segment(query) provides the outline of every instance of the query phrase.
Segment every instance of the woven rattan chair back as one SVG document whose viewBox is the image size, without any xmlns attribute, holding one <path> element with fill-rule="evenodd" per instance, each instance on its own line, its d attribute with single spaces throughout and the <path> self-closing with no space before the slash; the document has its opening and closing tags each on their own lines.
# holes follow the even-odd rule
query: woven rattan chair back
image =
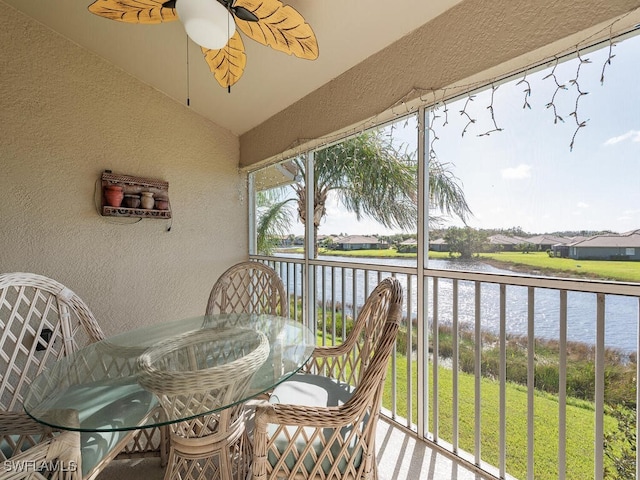
<svg viewBox="0 0 640 480">
<path fill-rule="evenodd" d="M 263 263 L 252 261 L 245 261 L 232 266 L 221 275 L 212 288 L 206 308 L 206 315 L 221 313 L 246 313 L 269 314 L 288 316 L 288 303 L 283 283 L 276 271 Z"/>
<path fill-rule="evenodd" d="M 402 299 L 402 290 L 397 280 L 385 279 L 370 294 L 364 304 L 360 309 L 352 330 L 340 346 L 330 349 L 318 348 L 311 359 L 305 367 L 305 372 L 327 376 L 356 387 L 360 382 L 375 351 L 374 347 L 383 331 L 383 326 L 387 318 L 389 310 L 394 303 L 398 301 L 398 294 Z"/>
<path fill-rule="evenodd" d="M 23 401 L 31 381 L 46 368 L 50 367 L 58 359 L 74 352 L 86 345 L 104 339 L 105 335 L 87 305 L 70 289 L 53 279 L 33 273 L 0 273 L 0 447 L 0 457 L 1 461 L 21 459 L 32 463 L 51 456 L 56 449 L 71 444 L 76 445 L 77 450 L 68 454 L 80 456 L 79 446 L 80 438 L 78 432 L 64 432 L 55 435 L 49 428 L 39 424 L 25 414 L 22 407 Z M 129 443 L 121 445 L 122 450 L 114 449 L 104 461 L 97 465 L 89 477 L 93 478 L 117 454 L 128 457 L 164 455 L 167 446 L 165 436 L 157 429 L 148 429 L 132 433 Z M 93 367 L 97 370 L 113 368 L 125 369 L 130 367 L 115 360 L 112 364 L 104 363 Z M 76 372 L 79 380 L 95 373 L 86 368 Z M 25 471 L 26 478 L 38 478 L 34 472 Z M 78 472 L 69 472 L 69 478 L 77 478 Z M 74 372 L 69 372 L 70 382 L 74 377 Z M 15 479 L 22 478 L 14 472 Z"/>
<path fill-rule="evenodd" d="M 0 275 L 0 410 L 9 411 L 21 411 L 26 389 L 35 376 L 59 358 L 75 351 L 84 345 L 104 338 L 104 334 L 88 307 L 73 291 L 56 281 L 40 275 L 28 273 L 9 273 Z"/>
<path fill-rule="evenodd" d="M 25 415 L 22 409 L 23 400 L 32 379 L 59 358 L 75 351 L 86 344 L 103 339 L 104 335 L 93 315 L 85 303 L 71 290 L 53 279 L 34 273 L 0 273 L 0 424 L 0 446 L 0 458 L 4 461 L 18 453 L 28 449 L 35 453 L 35 446 L 42 442 L 49 443 L 53 435 L 50 429 L 44 428 Z"/>
<path fill-rule="evenodd" d="M 357 385 L 344 405 L 328 407 L 312 407 L 282 403 L 265 403 L 256 407 L 254 443 L 253 478 L 259 480 L 287 478 L 294 479 L 336 480 L 341 479 L 370 480 L 377 478 L 375 458 L 375 433 L 380 411 L 388 362 L 393 350 L 402 314 L 403 288 L 397 279 L 388 278 L 381 281 L 369 296 L 359 314 L 354 330 L 343 345 L 335 347 L 316 347 L 310 369 L 344 381 L 349 378 Z"/>
</svg>

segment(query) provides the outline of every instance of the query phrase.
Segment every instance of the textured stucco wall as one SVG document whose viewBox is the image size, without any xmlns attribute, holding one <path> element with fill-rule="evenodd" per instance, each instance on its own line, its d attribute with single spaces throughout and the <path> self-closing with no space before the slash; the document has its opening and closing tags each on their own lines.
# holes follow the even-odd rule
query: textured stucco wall
<svg viewBox="0 0 640 480">
<path fill-rule="evenodd" d="M 247 210 L 243 181 L 237 170 L 239 149 L 236 137 L 72 43 L 9 8 L 0 17 L 0 229 L 0 272 L 27 271 L 51 276 L 75 291 L 86 301 L 107 333 L 119 332 L 137 325 L 202 314 L 213 282 L 226 267 L 247 257 Z M 168 180 L 173 221 L 149 219 L 140 221 L 102 217 L 96 211 L 93 188 L 105 168 L 118 173 Z"/>
<path fill-rule="evenodd" d="M 423 92 L 445 88 L 478 76 L 482 72 L 484 81 L 559 53 L 555 48 L 572 48 L 589 35 L 599 32 L 600 37 L 607 35 L 606 22 L 640 7 L 640 0 L 490 0 L 465 0 L 444 13 L 351 69 L 240 137 L 241 167 L 248 167 L 307 141 L 323 137 L 358 124 L 381 114 L 400 101 L 419 97 Z M 626 25 L 635 25 L 638 14 L 625 18 Z M 576 35 L 594 27 L 595 31 L 581 36 Z"/>
</svg>

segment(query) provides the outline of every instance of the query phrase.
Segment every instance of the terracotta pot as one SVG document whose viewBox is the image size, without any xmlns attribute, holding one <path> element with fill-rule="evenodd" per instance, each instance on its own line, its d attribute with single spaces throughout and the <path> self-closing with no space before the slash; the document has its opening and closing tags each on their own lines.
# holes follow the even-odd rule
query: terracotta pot
<svg viewBox="0 0 640 480">
<path fill-rule="evenodd" d="M 122 203 L 124 196 L 122 187 L 117 185 L 107 185 L 104 190 L 104 194 L 106 203 L 110 206 L 116 207 L 120 207 Z"/>
</svg>

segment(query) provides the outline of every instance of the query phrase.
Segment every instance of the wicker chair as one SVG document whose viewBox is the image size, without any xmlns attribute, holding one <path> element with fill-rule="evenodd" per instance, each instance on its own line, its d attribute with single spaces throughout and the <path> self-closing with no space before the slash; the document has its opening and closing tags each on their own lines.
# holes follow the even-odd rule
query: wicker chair
<svg viewBox="0 0 640 480">
<path fill-rule="evenodd" d="M 112 438 L 108 450 L 96 448 L 96 435 L 74 432 L 57 432 L 36 422 L 23 412 L 22 403 L 31 379 L 54 363 L 57 359 L 74 352 L 86 344 L 104 339 L 103 332 L 86 304 L 71 290 L 53 279 L 30 273 L 0 273 L 0 458 L 6 468 L 0 472 L 0 479 L 37 478 L 51 478 L 88 479 L 93 478 L 119 453 L 131 454 L 135 451 L 154 454 L 160 454 L 160 440 L 146 431 L 141 434 L 126 432 L 114 442 Z M 17 467 L 27 461 L 32 465 L 51 462 L 56 459 L 61 462 L 59 466 L 76 465 L 78 470 L 37 473 L 32 468 L 19 473 L 5 466 L 13 464 Z M 83 450 L 92 450 L 94 461 L 82 463 Z M 78 413 L 69 411 L 70 416 Z"/>
<path fill-rule="evenodd" d="M 251 446 L 245 427 L 247 412 L 243 405 L 237 405 L 219 412 L 197 417 L 190 421 L 170 425 L 171 439 L 169 450 L 169 462 L 165 478 L 201 478 L 199 472 L 205 472 L 207 478 L 224 479 L 244 479 L 249 469 L 248 461 L 251 457 Z M 287 317 L 288 305 L 283 284 L 276 272 L 270 267 L 259 262 L 247 261 L 232 266 L 219 277 L 212 288 L 205 310 L 205 315 L 236 313 L 278 314 Z M 174 402 L 176 397 L 177 392 L 171 397 Z M 165 401 L 165 409 L 171 410 Z M 166 385 L 160 389 L 168 389 Z M 220 382 L 221 389 L 224 382 Z M 162 398 L 166 398 L 166 391 Z"/>
<path fill-rule="evenodd" d="M 296 375 L 276 388 L 269 401 L 257 405 L 255 414 L 253 480 L 280 479 L 377 479 L 374 442 L 388 360 L 395 344 L 401 313 L 403 295 L 401 285 L 396 279 L 388 278 L 380 282 L 368 298 L 359 314 L 353 330 L 342 345 L 317 347 L 312 358 L 306 367 L 307 373 Z"/>
<path fill-rule="evenodd" d="M 253 261 L 245 261 L 232 266 L 221 275 L 212 288 L 206 308 L 206 315 L 218 313 L 260 313 L 288 316 L 288 303 L 283 284 L 275 270 L 265 264 Z"/>
</svg>

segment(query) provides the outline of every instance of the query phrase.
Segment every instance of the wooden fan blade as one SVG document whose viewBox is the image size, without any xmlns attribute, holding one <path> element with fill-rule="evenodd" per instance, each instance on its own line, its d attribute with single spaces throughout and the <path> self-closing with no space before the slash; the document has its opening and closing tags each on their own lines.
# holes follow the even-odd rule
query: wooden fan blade
<svg viewBox="0 0 640 480">
<path fill-rule="evenodd" d="M 155 24 L 177 20 L 178 16 L 174 8 L 163 8 L 163 0 L 97 0 L 88 7 L 90 12 L 102 17 L 109 19 L 127 23 L 150 24 Z"/>
<path fill-rule="evenodd" d="M 267 45 L 279 51 L 294 55 L 300 58 L 313 60 L 318 57 L 319 51 L 316 38 L 312 29 L 299 12 L 290 6 L 286 6 L 278 0 L 238 0 L 234 3 L 234 7 L 241 7 L 251 12 L 258 18 L 258 22 L 249 22 L 236 17 L 236 24 L 244 34 L 262 44 Z"/>
<path fill-rule="evenodd" d="M 212 50 L 201 47 L 205 57 L 205 59 L 219 84 L 223 87 L 229 87 L 235 84 L 243 74 L 246 63 L 246 58 L 244 45 L 239 33 L 236 31 L 224 48 Z"/>
</svg>

